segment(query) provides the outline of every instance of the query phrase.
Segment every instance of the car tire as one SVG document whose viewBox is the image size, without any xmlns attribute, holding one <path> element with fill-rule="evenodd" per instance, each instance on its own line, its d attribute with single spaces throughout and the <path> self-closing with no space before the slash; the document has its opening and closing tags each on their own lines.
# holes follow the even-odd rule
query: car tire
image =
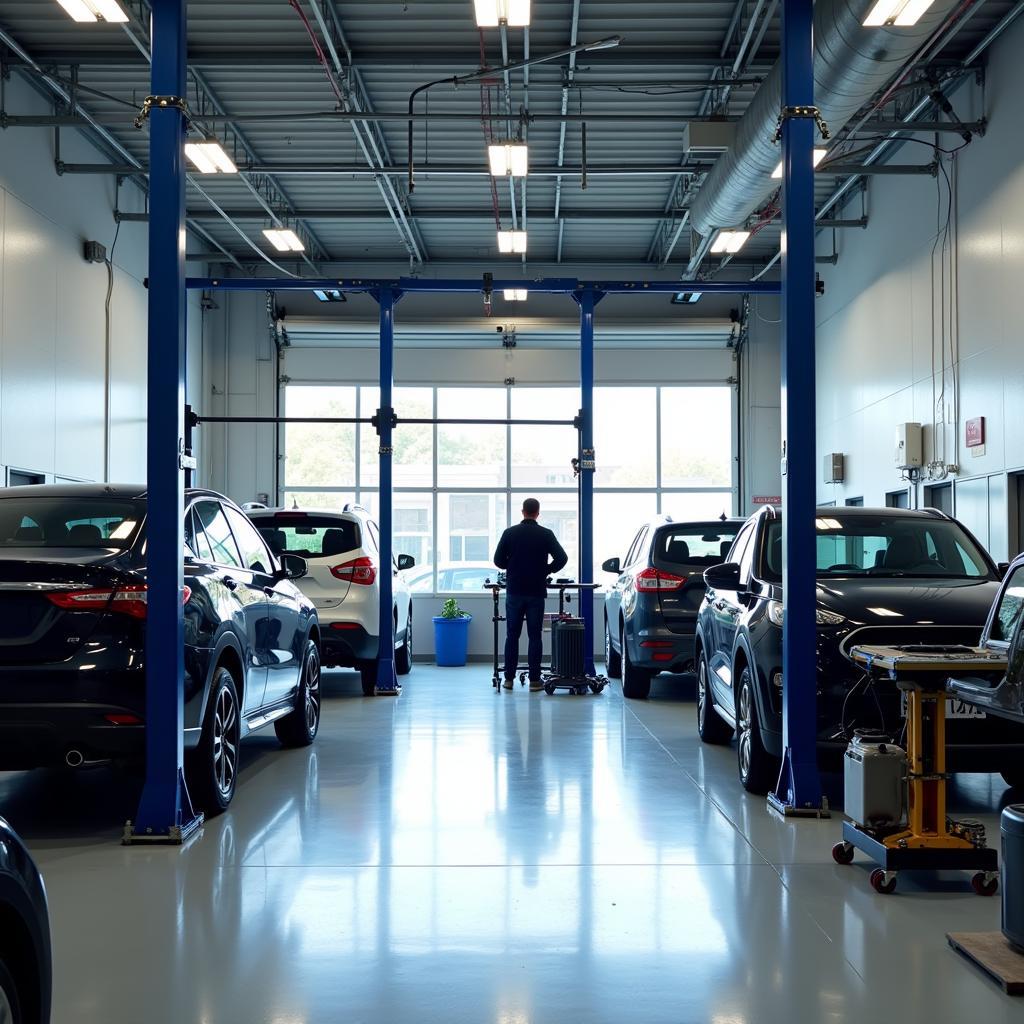
<svg viewBox="0 0 1024 1024">
<path fill-rule="evenodd" d="M 711 686 L 710 671 L 706 656 L 701 652 L 697 664 L 697 723 L 699 736 L 703 743 L 718 745 L 727 744 L 732 738 L 734 731 L 716 710 Z"/>
<path fill-rule="evenodd" d="M 605 618 L 605 670 L 608 678 L 615 679 L 620 679 L 622 674 L 621 655 L 613 650 L 609 623 Z"/>
<path fill-rule="evenodd" d="M 376 692 L 377 670 L 377 664 L 375 660 L 373 661 L 361 663 L 359 667 L 363 695 L 369 697 L 375 696 Z"/>
<path fill-rule="evenodd" d="M 294 710 L 287 716 L 275 722 L 275 732 L 280 742 L 287 747 L 304 747 L 312 744 L 318 732 L 321 714 L 321 677 L 319 653 L 315 642 L 309 639 L 296 693 Z"/>
<path fill-rule="evenodd" d="M 622 688 L 624 697 L 631 699 L 646 699 L 649 695 L 652 677 L 651 672 L 635 667 L 630 659 L 624 629 L 620 635 L 621 653 L 621 670 Z"/>
<path fill-rule="evenodd" d="M 763 744 L 754 688 L 754 677 L 749 666 L 745 666 L 740 676 L 736 692 L 736 729 L 738 770 L 741 783 L 748 792 L 759 795 L 765 795 L 777 780 L 779 761 L 768 753 Z"/>
<path fill-rule="evenodd" d="M 0 1022 L 7 1024 L 22 1024 L 25 1020 L 22 1011 L 17 986 L 9 970 L 4 962 L 0 959 Z"/>
<path fill-rule="evenodd" d="M 396 671 L 397 675 L 409 675 L 412 669 L 412 645 L 413 627 L 412 610 L 410 607 L 408 617 L 405 638 L 401 646 L 396 650 L 395 657 Z"/>
<path fill-rule="evenodd" d="M 216 671 L 211 686 L 200 742 L 189 758 L 188 784 L 192 802 L 210 818 L 227 810 L 235 793 L 239 763 L 241 728 L 241 715 L 236 683 L 229 669 L 221 665 Z"/>
</svg>

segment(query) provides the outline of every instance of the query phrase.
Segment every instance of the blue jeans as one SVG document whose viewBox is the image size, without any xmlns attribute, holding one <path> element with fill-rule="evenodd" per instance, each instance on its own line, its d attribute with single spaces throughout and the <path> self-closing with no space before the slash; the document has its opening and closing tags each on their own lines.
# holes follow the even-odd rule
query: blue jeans
<svg viewBox="0 0 1024 1024">
<path fill-rule="evenodd" d="M 506 600 L 505 678 L 510 678 L 515 675 L 518 666 L 519 652 L 519 645 L 524 619 L 526 623 L 528 638 L 528 655 L 529 677 L 531 681 L 539 681 L 541 674 L 541 664 L 543 653 L 543 627 L 545 607 L 545 597 L 519 596 L 508 594 Z"/>
</svg>

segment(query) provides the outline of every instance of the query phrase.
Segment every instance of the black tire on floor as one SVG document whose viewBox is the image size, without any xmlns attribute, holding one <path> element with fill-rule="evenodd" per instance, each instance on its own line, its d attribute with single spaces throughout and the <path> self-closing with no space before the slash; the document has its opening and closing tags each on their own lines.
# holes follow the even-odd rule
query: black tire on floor
<svg viewBox="0 0 1024 1024">
<path fill-rule="evenodd" d="M 621 678 L 621 655 L 613 650 L 609 623 L 605 618 L 605 662 L 606 674 L 608 678 L 615 679 Z"/>
<path fill-rule="evenodd" d="M 193 804 L 210 817 L 220 814 L 228 808 L 235 793 L 239 763 L 241 728 L 240 704 L 235 680 L 230 670 L 221 665 L 214 675 L 200 741 L 188 760 L 188 785 Z"/>
<path fill-rule="evenodd" d="M 699 736 L 704 743 L 718 745 L 726 744 L 731 740 L 734 731 L 715 709 L 710 677 L 710 670 L 705 653 L 701 652 L 697 665 L 697 723 Z"/>
<path fill-rule="evenodd" d="M 275 732 L 280 742 L 287 747 L 303 747 L 312 744 L 319 729 L 321 710 L 321 686 L 319 653 L 315 642 L 308 641 L 295 699 L 295 707 L 291 714 L 275 722 Z"/>
<path fill-rule="evenodd" d="M 395 657 L 396 671 L 397 675 L 408 675 L 412 669 L 412 642 L 413 630 L 412 607 L 409 608 L 405 638 L 402 645 L 396 650 Z"/>
<path fill-rule="evenodd" d="M 377 665 L 376 661 L 360 663 L 359 668 L 361 680 L 361 684 L 363 695 L 369 697 L 375 696 L 376 692 L 377 669 Z"/>
<path fill-rule="evenodd" d="M 757 709 L 753 675 L 749 667 L 745 666 L 740 676 L 736 692 L 736 726 L 738 770 L 741 783 L 746 791 L 759 795 L 765 795 L 776 781 L 779 770 L 779 761 L 767 752 L 763 744 Z"/>
<path fill-rule="evenodd" d="M 652 677 L 649 671 L 637 668 L 630 660 L 624 629 L 620 635 L 622 679 L 622 688 L 624 697 L 631 699 L 646 699 L 649 695 Z"/>
<path fill-rule="evenodd" d="M 5 1024 L 24 1024 L 25 1020 L 21 1007 L 17 986 L 5 963 L 0 959 L 0 1020 Z"/>
</svg>

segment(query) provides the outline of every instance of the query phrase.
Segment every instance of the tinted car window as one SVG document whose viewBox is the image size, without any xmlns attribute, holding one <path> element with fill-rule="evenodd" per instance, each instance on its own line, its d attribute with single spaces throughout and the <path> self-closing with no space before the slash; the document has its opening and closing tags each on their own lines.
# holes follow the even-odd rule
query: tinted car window
<svg viewBox="0 0 1024 1024">
<path fill-rule="evenodd" d="M 621 561 L 621 565 L 624 566 L 631 564 L 634 555 L 644 531 L 643 527 L 634 538 L 625 556 Z"/>
<path fill-rule="evenodd" d="M 1005 587 L 992 624 L 989 639 L 1008 643 L 1012 641 L 1015 632 L 1024 612 L 1024 566 L 1020 566 L 1012 574 Z"/>
<path fill-rule="evenodd" d="M 231 507 L 226 507 L 225 510 L 234 536 L 242 556 L 243 565 L 252 571 L 267 574 L 273 572 L 274 568 L 271 557 L 258 532 L 246 517 Z"/>
<path fill-rule="evenodd" d="M 227 520 L 218 502 L 210 501 L 198 502 L 194 509 L 197 521 L 197 526 L 202 528 L 211 551 L 210 560 L 217 564 L 241 568 L 242 562 Z"/>
<path fill-rule="evenodd" d="M 719 564 L 724 560 L 737 534 L 738 524 L 709 525 L 691 525 L 661 529 L 657 532 L 654 543 L 654 553 L 657 561 L 679 565 L 700 565 L 707 566 Z"/>
<path fill-rule="evenodd" d="M 640 560 L 645 556 L 646 548 L 646 542 L 649 531 L 649 527 L 644 527 L 638 536 L 634 549 L 631 550 L 630 557 L 627 564 L 632 564 Z"/>
<path fill-rule="evenodd" d="M 46 497 L 0 497 L 0 548 L 25 547 L 126 548 L 133 540 L 143 516 L 142 505 L 131 501 L 101 497 Z"/>
<path fill-rule="evenodd" d="M 285 513 L 272 516 L 253 516 L 252 521 L 268 546 L 278 556 L 285 553 L 296 554 L 307 558 L 328 557 L 350 551 L 360 546 L 360 529 L 355 521 L 333 517 L 300 514 L 293 516 Z"/>
<path fill-rule="evenodd" d="M 738 534 L 733 544 L 722 560 L 734 563 L 741 564 L 747 554 L 752 536 L 754 531 L 754 524 L 750 523 L 744 525 Z"/>
</svg>

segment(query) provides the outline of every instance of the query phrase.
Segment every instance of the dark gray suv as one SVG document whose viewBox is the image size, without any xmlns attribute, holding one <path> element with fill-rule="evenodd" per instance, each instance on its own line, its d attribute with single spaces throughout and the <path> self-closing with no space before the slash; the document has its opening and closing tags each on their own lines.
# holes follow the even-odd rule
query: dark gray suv
<svg viewBox="0 0 1024 1024">
<path fill-rule="evenodd" d="M 624 697 L 647 698 L 652 678 L 661 671 L 682 672 L 694 668 L 694 639 L 697 617 L 705 592 L 703 570 L 724 560 L 744 520 L 732 519 L 677 523 L 665 516 L 642 525 L 624 558 L 609 558 L 601 567 L 618 578 L 606 594 L 604 619 L 606 672 L 610 678 L 621 678 Z"/>
</svg>

